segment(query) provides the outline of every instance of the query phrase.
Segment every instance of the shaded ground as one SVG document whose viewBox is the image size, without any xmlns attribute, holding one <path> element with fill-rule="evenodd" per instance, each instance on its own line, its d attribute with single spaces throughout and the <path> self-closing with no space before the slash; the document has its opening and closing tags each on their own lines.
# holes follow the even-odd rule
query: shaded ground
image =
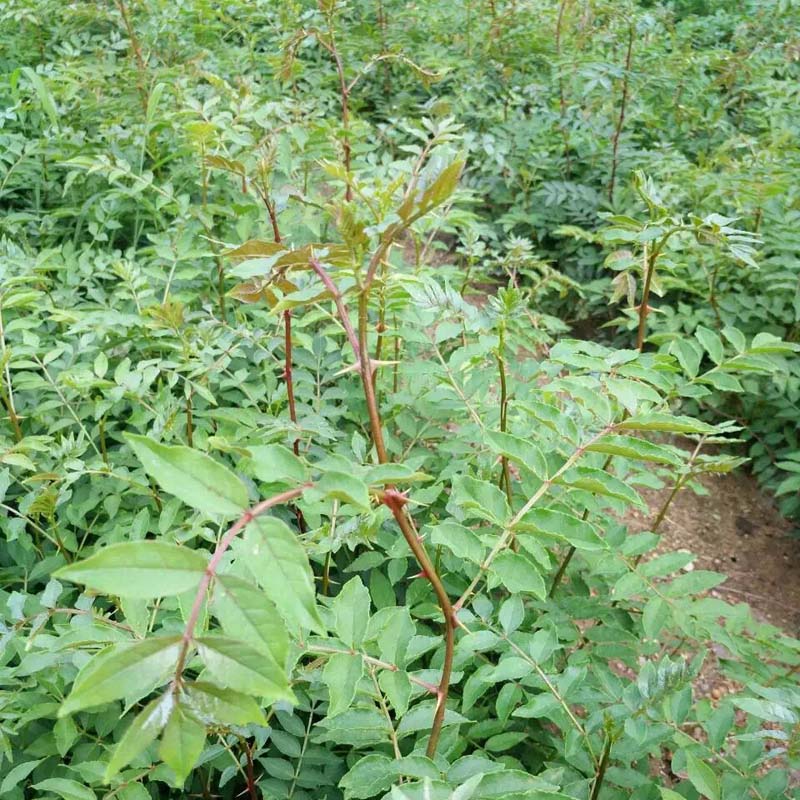
<svg viewBox="0 0 800 800">
<path fill-rule="evenodd" d="M 756 617 L 783 628 L 790 635 L 800 635 L 800 539 L 792 536 L 794 526 L 779 514 L 773 500 L 760 490 L 754 478 L 741 472 L 723 475 L 705 475 L 701 482 L 708 492 L 706 496 L 697 495 L 687 488 L 675 498 L 659 531 L 662 536 L 658 551 L 687 550 L 698 556 L 693 568 L 714 570 L 727 575 L 729 580 L 709 593 L 733 603 L 748 602 Z M 712 648 L 693 687 L 696 698 L 708 697 L 714 706 L 728 694 L 737 692 L 741 687 L 723 675 L 719 668 L 717 648 Z M 625 518 L 632 531 L 639 532 L 649 528 L 672 488 L 668 486 L 659 491 L 640 490 L 651 512 L 630 511 Z M 671 753 L 665 752 L 662 759 L 653 761 L 653 769 L 663 777 L 664 785 L 671 786 L 675 777 L 671 770 Z M 706 736 L 700 726 L 686 728 L 684 732 L 701 742 Z M 771 767 L 785 767 L 785 763 L 779 758 L 762 765 L 765 774 Z M 800 787 L 800 771 L 791 771 L 789 787 Z M 745 725 L 744 714 L 737 709 L 737 726 Z"/>
<path fill-rule="evenodd" d="M 673 502 L 659 532 L 663 536 L 659 551 L 687 550 L 697 555 L 695 568 L 714 570 L 727 575 L 729 580 L 710 593 L 732 602 L 747 602 L 761 619 L 782 627 L 791 635 L 800 635 L 800 539 L 792 537 L 793 525 L 779 514 L 772 499 L 761 491 L 752 476 L 737 473 L 717 476 L 703 476 L 702 483 L 708 491 L 708 496 L 698 496 L 688 489 L 683 490 Z M 649 517 L 645 512 L 633 511 L 625 516 L 633 531 L 647 530 L 671 488 L 667 487 L 660 491 L 640 490 L 651 509 Z"/>
</svg>

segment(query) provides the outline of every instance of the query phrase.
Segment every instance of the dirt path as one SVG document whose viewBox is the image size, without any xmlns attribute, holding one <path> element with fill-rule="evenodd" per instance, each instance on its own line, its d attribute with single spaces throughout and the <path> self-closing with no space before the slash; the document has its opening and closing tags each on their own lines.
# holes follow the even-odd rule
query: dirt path
<svg viewBox="0 0 800 800">
<path fill-rule="evenodd" d="M 753 477 L 740 473 L 717 476 L 703 476 L 702 483 L 709 493 L 700 497 L 687 488 L 675 499 L 660 530 L 663 537 L 659 547 L 661 551 L 687 550 L 697 555 L 696 568 L 713 570 L 728 575 L 728 580 L 711 593 L 733 603 L 747 602 L 761 619 L 784 628 L 791 635 L 800 635 L 800 539 L 792 536 L 793 525 L 779 514 L 771 498 L 762 492 Z M 635 511 L 625 516 L 633 531 L 647 530 L 669 492 L 669 487 L 659 491 L 641 490 L 642 495 L 650 507 L 650 514 Z"/>
</svg>

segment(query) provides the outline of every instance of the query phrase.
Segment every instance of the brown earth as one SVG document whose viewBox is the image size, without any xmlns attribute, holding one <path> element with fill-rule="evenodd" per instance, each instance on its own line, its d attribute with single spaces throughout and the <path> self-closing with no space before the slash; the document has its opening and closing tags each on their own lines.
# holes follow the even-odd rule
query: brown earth
<svg viewBox="0 0 800 800">
<path fill-rule="evenodd" d="M 793 525 L 779 514 L 773 500 L 760 490 L 754 478 L 744 473 L 706 475 L 700 481 L 709 493 L 703 497 L 686 488 L 675 498 L 659 531 L 662 536 L 659 551 L 686 550 L 698 556 L 694 568 L 713 570 L 728 575 L 728 580 L 711 593 L 730 602 L 747 602 L 761 620 L 780 626 L 791 635 L 800 635 L 800 539 L 792 536 Z M 668 486 L 659 491 L 644 490 L 640 492 L 650 507 L 650 513 L 634 511 L 625 516 L 633 532 L 647 530 L 670 491 Z"/>
</svg>

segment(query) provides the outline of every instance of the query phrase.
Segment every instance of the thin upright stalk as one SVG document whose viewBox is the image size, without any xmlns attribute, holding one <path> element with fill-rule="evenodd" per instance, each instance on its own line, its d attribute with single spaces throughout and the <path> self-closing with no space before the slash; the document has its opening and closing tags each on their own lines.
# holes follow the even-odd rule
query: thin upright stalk
<svg viewBox="0 0 800 800">
<path fill-rule="evenodd" d="M 293 345 L 292 332 L 292 314 L 291 309 L 285 309 L 283 313 L 284 325 L 284 371 L 283 376 L 286 384 L 288 407 L 291 421 L 296 425 L 297 421 L 296 405 L 293 381 L 293 360 L 292 349 Z M 259 192 L 266 208 L 273 232 L 273 239 L 276 244 L 282 243 L 275 202 L 271 199 L 268 187 L 265 180 L 265 185 Z M 294 455 L 299 455 L 299 439 L 294 439 L 293 444 Z"/>
<path fill-rule="evenodd" d="M 655 263 L 659 251 L 654 248 L 651 253 L 645 243 L 643 260 L 645 269 L 644 282 L 640 306 L 638 312 L 639 319 L 636 344 L 636 348 L 641 352 L 643 349 L 646 332 L 646 323 L 649 310 L 649 300 L 652 282 L 655 270 Z"/>
<path fill-rule="evenodd" d="M 276 243 L 280 244 L 282 240 L 278 224 L 275 203 L 271 200 L 269 196 L 265 194 L 263 197 L 269 218 L 273 231 L 273 238 Z"/>
<path fill-rule="evenodd" d="M 245 740 L 243 740 L 243 745 L 245 753 L 247 769 L 246 773 L 247 779 L 247 789 L 250 800 L 258 800 L 258 791 L 256 786 L 256 782 L 254 770 L 253 754 L 251 745 Z"/>
<path fill-rule="evenodd" d="M 348 203 L 353 200 L 353 192 L 349 176 L 351 167 L 351 147 L 349 137 L 349 122 L 350 118 L 349 103 L 350 88 L 345 77 L 343 62 L 336 43 L 333 21 L 333 12 L 329 12 L 327 19 L 328 26 L 327 35 L 327 40 L 319 35 L 317 39 L 328 51 L 333 59 L 336 68 L 340 89 L 340 97 L 342 136 L 342 161 L 347 177 L 345 198 Z"/>
<path fill-rule="evenodd" d="M 368 312 L 369 290 L 376 270 L 391 242 L 386 239 L 371 258 L 366 280 L 359 294 L 358 307 L 358 335 L 354 330 L 340 292 L 321 263 L 314 258 L 310 259 L 310 265 L 331 294 L 342 324 L 354 353 L 360 374 L 370 422 L 370 430 L 378 461 L 382 464 L 390 463 L 384 440 L 382 425 L 373 383 L 373 366 L 368 347 Z M 428 757 L 435 755 L 443 724 L 452 669 L 456 621 L 455 612 L 440 578 L 423 545 L 405 508 L 407 498 L 389 485 L 382 494 L 382 501 L 391 511 L 422 571 L 431 584 L 444 618 L 444 638 L 445 652 L 441 679 L 437 691 L 437 703 L 427 749 Z"/>
<path fill-rule="evenodd" d="M 221 319 L 225 322 L 226 318 L 225 282 L 224 267 L 223 261 L 219 254 L 215 254 L 217 262 L 217 284 L 218 300 Z"/>
<path fill-rule="evenodd" d="M 561 40 L 563 21 L 566 9 L 571 0 L 561 0 L 558 13 L 555 34 L 555 43 L 558 74 L 558 84 L 560 115 L 560 126 L 564 143 L 564 153 L 566 165 L 566 177 L 569 178 L 571 173 L 571 167 L 569 133 L 566 124 L 566 102 L 560 62 L 561 56 Z"/>
<path fill-rule="evenodd" d="M 16 442 L 22 441 L 23 436 L 20 421 L 16 411 L 13 394 L 13 390 L 6 346 L 2 312 L 2 304 L 0 301 L 0 358 L 3 362 L 3 374 L 5 386 L 2 387 L 2 399 L 8 413 L 9 419 L 13 429 Z"/>
<path fill-rule="evenodd" d="M 141 47 L 129 14 L 126 3 L 122 0 L 114 0 L 122 18 L 131 46 L 137 70 L 137 85 L 144 112 L 147 113 L 148 97 L 146 82 L 147 68 L 142 53 Z"/>
<path fill-rule="evenodd" d="M 622 86 L 619 114 L 614 134 L 612 138 L 612 158 L 611 173 L 608 190 L 609 203 L 613 201 L 618 161 L 618 155 L 619 141 L 624 124 L 629 94 L 629 82 L 632 58 L 634 35 L 634 27 L 632 23 L 629 27 L 629 33 Z"/>
<path fill-rule="evenodd" d="M 695 462 L 705 442 L 704 436 L 699 441 L 692 453 L 687 464 L 687 471 L 676 479 L 674 486 L 662 505 L 649 529 L 653 533 L 657 533 L 667 514 L 669 509 L 679 492 L 684 487 L 691 477 L 691 467 Z M 634 566 L 638 566 L 642 558 L 642 553 L 634 559 Z"/>
<path fill-rule="evenodd" d="M 293 348 L 292 325 L 292 309 L 285 309 L 283 313 L 284 327 L 284 367 L 283 376 L 286 386 L 289 415 L 293 424 L 297 426 L 298 421 L 293 380 Z M 273 239 L 276 244 L 282 244 L 275 203 L 271 200 L 266 182 L 261 194 L 273 231 Z M 292 506 L 297 522 L 299 531 L 304 534 L 306 530 L 305 519 L 302 512 L 297 506 Z M 300 453 L 300 438 L 294 438 L 292 445 L 294 454 L 299 457 Z"/>
<path fill-rule="evenodd" d="M 380 285 L 379 298 L 378 322 L 376 327 L 377 337 L 375 348 L 375 361 L 378 362 L 382 359 L 384 338 L 384 334 L 386 330 L 386 297 L 385 282 Z M 376 395 L 377 393 L 376 379 L 377 377 L 377 370 L 375 370 L 373 376 L 373 383 L 376 387 Z M 383 270 L 384 278 L 388 268 L 387 264 L 384 260 L 384 266 Z"/>
<path fill-rule="evenodd" d="M 576 551 L 576 547 L 572 544 L 568 549 L 553 579 L 548 595 L 548 597 L 553 598 Z M 588 509 L 585 509 L 581 518 L 584 522 L 588 517 Z"/>
<path fill-rule="evenodd" d="M 400 350 L 400 338 L 397 332 L 398 325 L 397 324 L 397 318 L 395 314 L 394 321 L 394 327 L 395 331 L 394 342 L 394 355 L 393 376 L 393 392 L 396 394 L 399 388 L 399 372 Z"/>
<path fill-rule="evenodd" d="M 600 762 L 598 766 L 590 797 L 590 800 L 598 800 L 603 783 L 610 758 L 610 754 L 613 741 L 611 736 L 607 736 L 602 753 Z"/>
<path fill-rule="evenodd" d="M 361 361 L 360 345 L 339 291 L 325 269 L 317 259 L 312 258 L 309 263 L 317 275 L 331 294 L 337 309 L 340 321 L 344 329 L 352 349 L 358 362 Z"/>
<path fill-rule="evenodd" d="M 605 436 L 617 429 L 617 424 L 610 424 L 603 428 L 575 450 L 555 473 L 546 479 L 536 491 L 506 525 L 503 532 L 482 564 L 470 584 L 453 606 L 456 611 L 462 608 L 471 598 L 496 557 L 512 543 L 516 536 L 515 528 L 522 519 L 551 488 L 560 477 L 577 463 L 590 446 Z"/>
<path fill-rule="evenodd" d="M 505 337 L 504 325 L 500 325 L 499 339 L 496 357 L 498 368 L 500 388 L 500 433 L 507 433 L 508 394 L 506 368 L 504 355 Z M 510 507 L 512 500 L 512 489 L 509 462 L 507 455 L 501 455 L 501 476 L 499 484 L 501 489 L 504 489 Z"/>
<path fill-rule="evenodd" d="M 285 353 L 284 374 L 283 374 L 286 385 L 289 413 L 291 421 L 296 425 L 298 420 L 296 409 L 296 403 L 293 382 L 292 347 L 292 317 L 290 309 L 286 309 L 283 314 L 284 322 L 284 345 Z M 299 455 L 299 439 L 295 438 L 293 442 L 293 448 L 295 455 Z"/>
<path fill-rule="evenodd" d="M 358 309 L 359 315 L 359 350 L 361 355 L 359 362 L 361 376 L 368 412 L 372 437 L 378 459 L 381 464 L 389 462 L 389 460 L 385 445 L 382 426 L 375 391 L 373 377 L 373 365 L 369 357 L 368 342 L 368 290 L 366 289 L 360 293 Z"/>
<path fill-rule="evenodd" d="M 389 49 L 387 36 L 388 26 L 388 20 L 383 0 L 377 0 L 376 19 L 381 41 L 381 54 L 387 54 Z M 390 78 L 389 65 L 387 61 L 383 61 L 382 64 L 384 94 L 388 97 L 391 92 L 391 83 Z"/>
<path fill-rule="evenodd" d="M 709 283 L 709 305 L 714 313 L 718 328 L 723 328 L 723 322 L 720 313 L 716 293 L 717 282 L 720 266 L 720 262 L 717 260 L 711 275 Z"/>
<path fill-rule="evenodd" d="M 201 179 L 201 204 L 204 211 L 207 211 L 208 199 L 208 169 L 206 161 L 206 152 L 205 141 L 200 141 L 200 157 Z"/>
</svg>

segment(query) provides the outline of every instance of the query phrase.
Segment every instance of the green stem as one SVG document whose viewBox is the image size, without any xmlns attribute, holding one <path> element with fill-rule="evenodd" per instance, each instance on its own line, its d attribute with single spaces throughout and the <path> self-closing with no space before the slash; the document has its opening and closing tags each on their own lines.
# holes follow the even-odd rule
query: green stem
<svg viewBox="0 0 800 800">
<path fill-rule="evenodd" d="M 500 392 L 500 432 L 507 433 L 507 419 L 508 401 L 507 380 L 504 355 L 505 326 L 501 323 L 498 334 L 498 349 L 496 355 L 499 374 Z M 510 506 L 512 499 L 511 481 L 509 464 L 507 456 L 503 455 L 501 459 L 502 469 L 500 481 L 500 489 L 505 483 L 505 491 Z"/>
<path fill-rule="evenodd" d="M 570 546 L 561 563 L 556 574 L 553 579 L 549 593 L 550 598 L 554 597 L 557 589 L 576 550 L 575 546 Z M 606 460 L 602 468 L 603 472 L 607 471 L 613 459 L 613 455 L 609 455 Z M 585 521 L 588 517 L 589 512 L 588 508 L 583 511 L 582 520 Z"/>
<path fill-rule="evenodd" d="M 629 28 L 629 34 L 622 86 L 620 110 L 616 127 L 612 140 L 612 160 L 611 173 L 608 190 L 608 198 L 609 202 L 613 202 L 613 198 L 618 164 L 618 154 L 619 142 L 625 119 L 626 109 L 629 93 L 629 81 L 632 58 L 632 52 L 634 37 L 634 26 L 632 23 Z"/>
<path fill-rule="evenodd" d="M 6 386 L 0 386 L 0 392 L 2 392 L 2 400 L 7 410 L 10 422 L 14 431 L 14 435 L 17 442 L 21 441 L 23 437 L 20 421 L 15 408 L 9 364 L 9 356 L 7 352 L 5 338 L 5 333 L 2 314 L 2 304 L 0 301 L 0 357 L 3 363 L 3 375 Z"/>
<path fill-rule="evenodd" d="M 598 800 L 603 783 L 610 758 L 610 754 L 613 741 L 611 737 L 607 736 L 600 760 L 590 796 L 590 800 Z"/>
</svg>

